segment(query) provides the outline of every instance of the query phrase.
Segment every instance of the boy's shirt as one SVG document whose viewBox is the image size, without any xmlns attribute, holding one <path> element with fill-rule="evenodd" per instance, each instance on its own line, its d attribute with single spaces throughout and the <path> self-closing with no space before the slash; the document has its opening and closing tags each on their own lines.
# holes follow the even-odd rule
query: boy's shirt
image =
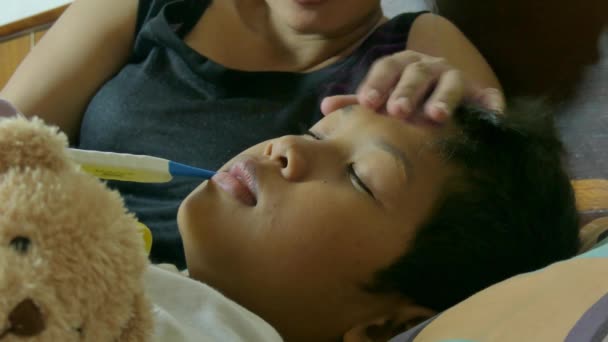
<svg viewBox="0 0 608 342">
<path fill-rule="evenodd" d="M 275 329 L 259 317 L 207 285 L 189 278 L 177 272 L 170 271 L 157 266 L 150 266 L 145 275 L 145 284 L 147 293 L 153 305 L 153 314 L 155 322 L 153 341 L 181 341 L 186 342 L 193 341 L 249 342 L 262 341 L 266 342 L 283 341 Z"/>
</svg>

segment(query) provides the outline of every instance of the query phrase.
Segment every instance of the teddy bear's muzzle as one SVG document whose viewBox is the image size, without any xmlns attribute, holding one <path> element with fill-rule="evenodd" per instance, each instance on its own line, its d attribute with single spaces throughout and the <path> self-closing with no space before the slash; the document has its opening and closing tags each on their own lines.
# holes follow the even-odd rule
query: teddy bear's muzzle
<svg viewBox="0 0 608 342">
<path fill-rule="evenodd" d="M 4 331 L 0 331 L 0 341 L 6 336 L 10 334 L 21 337 L 31 337 L 39 335 L 45 328 L 45 322 L 40 308 L 30 299 L 25 299 L 18 304 L 11 312 L 8 316 L 8 325 Z"/>
</svg>

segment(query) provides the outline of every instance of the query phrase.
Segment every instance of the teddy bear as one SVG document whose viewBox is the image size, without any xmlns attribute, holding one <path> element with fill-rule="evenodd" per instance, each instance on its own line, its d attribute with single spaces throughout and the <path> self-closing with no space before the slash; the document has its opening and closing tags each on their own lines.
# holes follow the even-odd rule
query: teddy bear
<svg viewBox="0 0 608 342">
<path fill-rule="evenodd" d="M 21 116 L 0 119 L 0 342 L 27 341 L 148 341 L 153 331 L 152 307 L 145 294 L 143 279 L 148 263 L 143 240 L 138 231 L 136 218 L 126 210 L 119 194 L 109 189 L 98 179 L 81 171 L 69 158 L 66 149 L 68 145 L 66 136 L 37 118 L 27 119 Z"/>
</svg>

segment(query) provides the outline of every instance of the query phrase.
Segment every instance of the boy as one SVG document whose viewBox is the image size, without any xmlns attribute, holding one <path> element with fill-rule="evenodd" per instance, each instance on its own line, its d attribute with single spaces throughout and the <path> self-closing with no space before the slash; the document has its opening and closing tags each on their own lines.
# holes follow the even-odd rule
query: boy
<svg viewBox="0 0 608 342">
<path fill-rule="evenodd" d="M 569 180 L 560 163 L 561 147 L 548 118 L 534 106 L 504 116 L 462 107 L 446 125 L 437 126 L 417 117 L 404 122 L 357 107 L 346 107 L 325 117 L 302 136 L 286 136 L 259 144 L 234 157 L 211 181 L 203 183 L 184 200 L 177 216 L 191 279 L 153 267 L 148 274 L 148 292 L 157 305 L 157 340 L 328 341 L 384 341 L 494 283 L 520 272 L 530 271 L 575 254 L 578 246 L 577 215 Z"/>
</svg>

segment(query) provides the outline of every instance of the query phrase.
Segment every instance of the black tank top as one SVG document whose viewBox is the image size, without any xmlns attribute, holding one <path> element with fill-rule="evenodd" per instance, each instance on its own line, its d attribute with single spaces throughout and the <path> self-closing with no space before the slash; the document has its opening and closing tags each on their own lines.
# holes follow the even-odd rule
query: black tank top
<svg viewBox="0 0 608 342">
<path fill-rule="evenodd" d="M 270 72 L 247 72 L 227 68 L 199 54 L 183 42 L 183 37 L 197 22 L 209 4 L 210 0 L 140 0 L 135 41 L 129 62 L 115 76 L 102 86 L 92 99 L 84 115 L 78 144 L 78 148 L 115 152 L 150 155 L 213 170 L 218 168 L 240 151 L 264 140 L 288 134 L 299 134 L 321 118 L 320 101 L 326 95 L 353 93 L 373 61 L 382 56 L 404 50 L 411 23 L 421 13 L 407 13 L 394 18 L 380 27 L 350 56 L 334 64 L 310 73 Z M 151 256 L 151 262 L 169 262 L 181 267 L 185 266 L 182 244 L 177 227 L 176 214 L 180 203 L 201 181 L 194 179 L 175 179 L 169 183 L 157 184 L 144 184 L 125 182 L 109 182 L 110 186 L 120 191 L 129 210 L 152 230 L 154 241 Z"/>
</svg>

